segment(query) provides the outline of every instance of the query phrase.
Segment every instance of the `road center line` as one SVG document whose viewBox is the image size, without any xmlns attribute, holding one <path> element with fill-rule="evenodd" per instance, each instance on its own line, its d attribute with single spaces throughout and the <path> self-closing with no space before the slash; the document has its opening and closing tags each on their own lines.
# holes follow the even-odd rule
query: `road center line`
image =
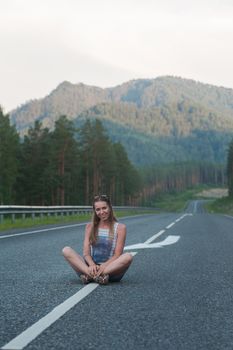
<svg viewBox="0 0 233 350">
<path fill-rule="evenodd" d="M 170 224 L 163 230 L 159 231 L 159 232 L 152 236 L 143 243 L 140 244 L 143 246 L 150 244 L 152 242 L 166 231 L 166 228 L 167 229 L 169 229 L 173 226 L 178 222 L 184 218 L 188 215 L 190 214 L 185 214 L 183 215 Z M 138 244 L 134 245 L 133 244 L 131 248 L 131 245 L 125 247 L 126 251 L 128 249 L 132 249 L 133 246 L 138 246 Z"/>
<path fill-rule="evenodd" d="M 171 224 L 166 227 L 166 229 L 170 229 L 171 227 L 175 225 L 175 222 L 172 222 Z"/>
<path fill-rule="evenodd" d="M 165 232 L 165 230 L 162 230 L 160 231 L 156 234 L 154 235 L 144 242 L 144 244 L 149 244 L 154 240 Z"/>
<path fill-rule="evenodd" d="M 18 350 L 22 349 L 33 340 L 47 328 L 57 320 L 78 303 L 88 295 L 95 289 L 98 287 L 98 283 L 91 283 L 84 287 L 72 296 L 67 299 L 56 307 L 50 312 L 45 316 L 28 328 L 23 332 L 1 348 L 2 349 L 9 349 L 13 350 L 17 349 Z"/>
</svg>

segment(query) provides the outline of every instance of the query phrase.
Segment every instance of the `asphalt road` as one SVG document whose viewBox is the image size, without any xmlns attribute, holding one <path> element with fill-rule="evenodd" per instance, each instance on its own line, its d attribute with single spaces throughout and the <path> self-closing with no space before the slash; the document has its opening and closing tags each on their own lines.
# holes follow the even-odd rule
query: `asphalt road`
<svg viewBox="0 0 233 350">
<path fill-rule="evenodd" d="M 26 345 L 22 345 L 23 332 L 33 333 L 33 326 L 55 308 L 69 298 L 86 290 L 61 255 L 61 249 L 67 244 L 81 253 L 84 225 L 60 227 L 40 232 L 9 236 L 4 238 L 4 233 L 0 235 L 0 348 L 13 349 L 12 344 L 19 349 L 83 349 L 127 349 L 198 350 L 233 349 L 233 217 L 206 214 L 202 208 L 201 202 L 195 201 L 190 203 L 185 213 L 175 214 L 171 213 L 140 216 L 122 219 L 127 226 L 128 232 L 126 246 L 138 244 L 137 248 L 128 250 L 136 252 L 133 263 L 122 281 L 104 286 L 98 286 L 77 303 Z M 154 239 L 148 240 L 155 235 Z"/>
</svg>

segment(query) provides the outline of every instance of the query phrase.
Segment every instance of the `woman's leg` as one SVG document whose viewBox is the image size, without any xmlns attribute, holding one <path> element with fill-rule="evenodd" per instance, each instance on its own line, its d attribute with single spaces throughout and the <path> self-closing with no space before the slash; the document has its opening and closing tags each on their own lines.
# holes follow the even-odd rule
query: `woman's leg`
<svg viewBox="0 0 233 350">
<path fill-rule="evenodd" d="M 129 267 L 132 262 L 133 258 L 133 256 L 129 253 L 125 253 L 123 254 L 111 263 L 108 265 L 106 267 L 103 272 L 105 274 L 107 274 L 111 276 L 124 274 Z"/>
<path fill-rule="evenodd" d="M 81 274 L 89 275 L 88 274 L 88 266 L 85 262 L 84 259 L 71 248 L 69 247 L 64 247 L 62 251 L 64 257 L 75 271 Z"/>
</svg>

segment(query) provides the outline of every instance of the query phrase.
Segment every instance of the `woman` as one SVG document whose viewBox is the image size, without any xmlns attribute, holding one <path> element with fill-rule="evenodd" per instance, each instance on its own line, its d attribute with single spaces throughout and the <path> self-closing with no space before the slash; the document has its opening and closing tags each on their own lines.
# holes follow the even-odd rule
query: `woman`
<svg viewBox="0 0 233 350">
<path fill-rule="evenodd" d="M 130 253 L 123 253 L 126 236 L 126 227 L 124 224 L 118 223 L 114 215 L 112 206 L 109 198 L 105 195 L 95 196 L 93 203 L 93 213 L 92 222 L 86 225 L 84 242 L 83 247 L 83 258 L 70 247 L 65 247 L 62 252 L 65 258 L 76 272 L 78 273 L 81 279 L 84 284 L 94 281 L 100 284 L 106 284 L 109 282 L 115 282 L 120 281 L 131 263 L 133 258 Z"/>
</svg>

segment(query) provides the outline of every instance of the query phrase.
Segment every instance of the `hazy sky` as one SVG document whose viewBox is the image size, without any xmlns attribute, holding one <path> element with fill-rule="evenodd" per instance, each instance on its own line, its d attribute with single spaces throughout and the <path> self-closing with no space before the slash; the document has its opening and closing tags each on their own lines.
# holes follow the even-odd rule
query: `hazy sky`
<svg viewBox="0 0 233 350">
<path fill-rule="evenodd" d="M 0 104 L 6 112 L 31 99 L 40 98 L 48 94 L 60 83 L 65 80 L 75 83 L 81 82 L 102 87 L 115 86 L 131 79 L 144 78 L 155 78 L 162 75 L 172 75 L 196 80 L 206 83 L 233 88 L 233 0 L 227 0 L 39 0 L 0 0 Z"/>
</svg>

